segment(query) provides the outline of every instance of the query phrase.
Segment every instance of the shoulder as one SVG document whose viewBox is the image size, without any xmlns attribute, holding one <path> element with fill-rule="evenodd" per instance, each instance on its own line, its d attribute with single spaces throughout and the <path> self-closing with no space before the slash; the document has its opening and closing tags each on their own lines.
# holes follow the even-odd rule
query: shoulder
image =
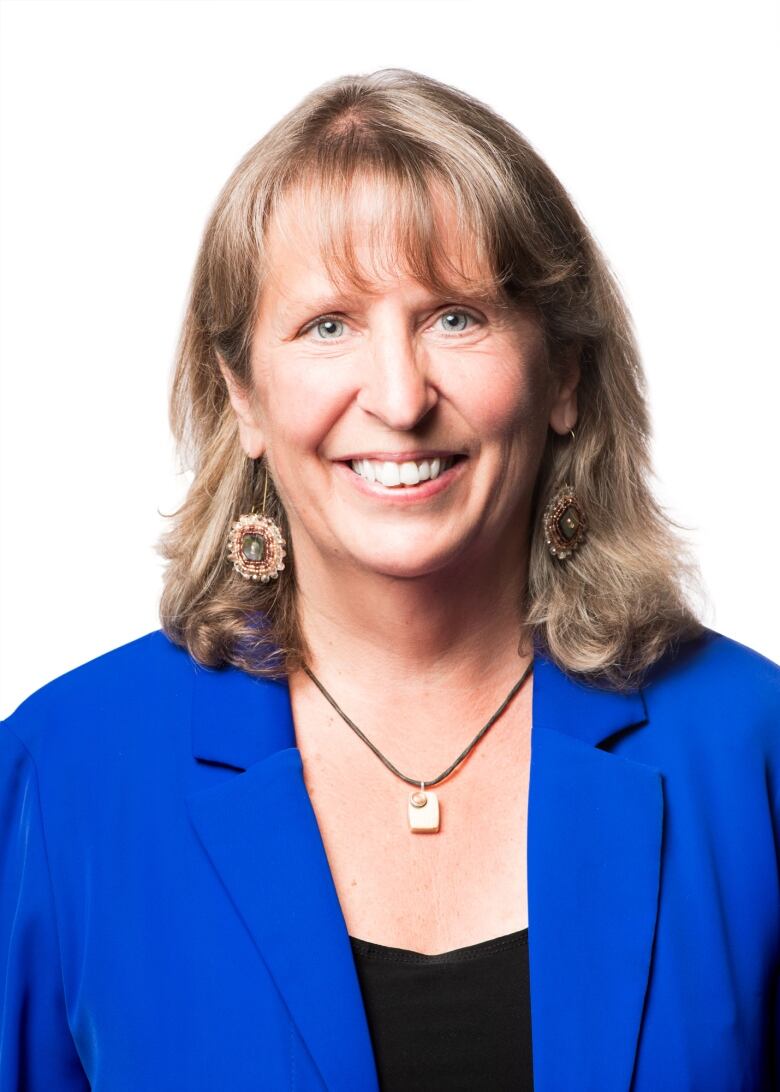
<svg viewBox="0 0 780 1092">
<path fill-rule="evenodd" d="M 646 751 L 646 757 L 684 765 L 692 777 L 705 777 L 710 770 L 722 781 L 748 779 L 753 786 L 763 781 L 774 795 L 780 794 L 780 665 L 754 649 L 726 635 L 708 628 L 701 636 L 669 652 L 649 672 L 642 691 L 648 718 L 648 730 L 637 733 L 633 740 L 638 753 Z"/>
<path fill-rule="evenodd" d="M 155 709 L 169 709 L 188 701 L 195 672 L 199 669 L 187 651 L 172 643 L 162 630 L 158 629 L 108 651 L 54 678 L 28 696 L 0 725 L 0 732 L 13 734 L 35 759 L 45 747 L 48 751 L 52 745 L 52 737 L 63 738 L 69 748 L 78 748 L 80 742 L 92 742 L 96 732 L 104 736 L 110 728 L 117 732 L 123 723 L 142 724 Z"/>
<path fill-rule="evenodd" d="M 727 666 L 742 676 L 765 679 L 770 687 L 780 687 L 780 665 L 757 650 L 715 629 L 705 627 L 701 636 L 681 644 L 676 653 L 663 658 L 660 663 L 680 672 L 703 672 Z"/>
<path fill-rule="evenodd" d="M 780 712 L 780 665 L 758 651 L 720 632 L 707 627 L 701 636 L 669 651 L 649 672 L 643 688 L 644 695 L 651 701 L 660 702 L 685 698 L 701 704 L 708 709 L 739 708 L 743 716 L 758 715 Z"/>
</svg>

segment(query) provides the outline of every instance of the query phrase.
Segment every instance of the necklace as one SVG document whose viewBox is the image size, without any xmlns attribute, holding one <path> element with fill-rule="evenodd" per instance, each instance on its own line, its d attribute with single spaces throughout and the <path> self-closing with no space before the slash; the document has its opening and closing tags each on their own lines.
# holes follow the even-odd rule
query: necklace
<svg viewBox="0 0 780 1092">
<path fill-rule="evenodd" d="M 411 793 L 408 798 L 408 818 L 410 830 L 416 833 L 437 833 L 440 827 L 440 809 L 438 797 L 422 780 L 409 777 L 402 773 L 388 760 L 343 711 L 305 663 L 303 669 L 331 705 L 342 718 L 371 749 L 392 772 L 409 784 L 420 785 L 419 789 Z M 436 785 L 447 777 L 468 755 L 492 725 L 501 715 L 533 671 L 533 658 L 527 666 L 521 677 L 495 712 L 460 756 L 442 773 L 436 778 L 427 782 L 428 786 Z"/>
</svg>

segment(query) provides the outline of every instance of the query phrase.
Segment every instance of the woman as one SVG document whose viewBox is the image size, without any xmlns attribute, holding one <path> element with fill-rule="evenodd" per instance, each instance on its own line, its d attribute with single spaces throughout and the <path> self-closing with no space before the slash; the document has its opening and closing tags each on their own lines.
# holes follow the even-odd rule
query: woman
<svg viewBox="0 0 780 1092">
<path fill-rule="evenodd" d="M 195 471 L 191 489 L 161 546 L 168 563 L 159 629 L 70 672 L 30 696 L 2 726 L 1 1089 L 155 1089 L 438 1089 L 759 1090 L 778 1086 L 780 667 L 702 624 L 685 595 L 696 569 L 649 490 L 648 423 L 642 372 L 625 307 L 605 262 L 561 185 L 516 129 L 469 95 L 405 70 L 339 79 L 308 96 L 244 157 L 218 198 L 198 256 L 172 391 L 172 426 Z"/>
</svg>

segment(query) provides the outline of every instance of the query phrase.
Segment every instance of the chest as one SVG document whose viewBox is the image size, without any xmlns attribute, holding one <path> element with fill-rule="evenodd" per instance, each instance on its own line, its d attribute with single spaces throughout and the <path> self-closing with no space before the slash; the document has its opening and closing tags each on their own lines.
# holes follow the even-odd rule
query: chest
<svg viewBox="0 0 780 1092">
<path fill-rule="evenodd" d="M 296 740 L 302 757 L 304 779 L 320 831 L 348 932 L 352 937 L 429 954 L 452 950 L 527 928 L 526 843 L 530 760 L 530 706 L 520 706 L 491 739 L 489 731 L 454 772 L 434 787 L 440 805 L 440 830 L 436 833 L 413 833 L 408 824 L 408 799 L 416 789 L 393 773 L 345 724 L 338 725 L 302 705 L 295 713 Z M 447 767 L 474 737 L 467 729 L 462 745 L 451 756 L 443 753 L 435 776 Z M 396 763 L 404 774 L 417 777 L 420 770 Z M 428 772 L 435 767 L 426 760 L 422 768 Z"/>
</svg>

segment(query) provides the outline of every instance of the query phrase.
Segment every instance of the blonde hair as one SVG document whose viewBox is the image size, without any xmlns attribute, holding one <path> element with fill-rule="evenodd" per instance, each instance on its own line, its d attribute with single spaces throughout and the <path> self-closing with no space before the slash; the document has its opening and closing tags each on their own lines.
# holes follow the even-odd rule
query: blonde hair
<svg viewBox="0 0 780 1092">
<path fill-rule="evenodd" d="M 195 267 L 172 380 L 169 420 L 182 457 L 195 474 L 187 496 L 157 548 L 167 562 L 159 613 L 164 632 L 203 665 L 233 664 L 253 674 L 278 677 L 297 668 L 307 655 L 297 616 L 294 555 L 285 514 L 269 472 L 266 511 L 280 523 L 289 547 L 285 571 L 268 585 L 244 580 L 225 558 L 230 523 L 262 498 L 253 494 L 253 467 L 239 446 L 236 420 L 218 364 L 221 359 L 243 391 L 251 392 L 250 346 L 266 265 L 264 259 L 267 228 L 283 200 L 293 192 L 315 202 L 322 221 L 321 251 L 335 279 L 364 283 L 352 243 L 349 214 L 355 183 L 372 176 L 392 187 L 397 260 L 425 285 L 445 291 L 455 272 L 450 255 L 443 253 L 431 208 L 442 191 L 457 207 L 458 219 L 489 275 L 473 288 L 509 307 L 534 306 L 545 336 L 550 368 L 556 368 L 568 346 L 578 348 L 581 371 L 575 444 L 550 429 L 536 482 L 531 513 L 529 565 L 521 613 L 526 636 L 535 638 L 560 667 L 617 689 L 629 688 L 673 644 L 697 635 L 703 628 L 687 598 L 689 587 L 701 589 L 697 566 L 650 490 L 649 425 L 644 378 L 629 314 L 608 265 L 560 182 L 520 133 L 485 104 L 448 85 L 404 69 L 385 69 L 368 75 L 341 77 L 313 91 L 246 153 L 225 185 L 207 223 Z M 545 543 L 541 515 L 550 496 L 565 481 L 573 482 L 588 519 L 588 537 L 579 550 L 563 561 L 551 557 Z"/>
</svg>

